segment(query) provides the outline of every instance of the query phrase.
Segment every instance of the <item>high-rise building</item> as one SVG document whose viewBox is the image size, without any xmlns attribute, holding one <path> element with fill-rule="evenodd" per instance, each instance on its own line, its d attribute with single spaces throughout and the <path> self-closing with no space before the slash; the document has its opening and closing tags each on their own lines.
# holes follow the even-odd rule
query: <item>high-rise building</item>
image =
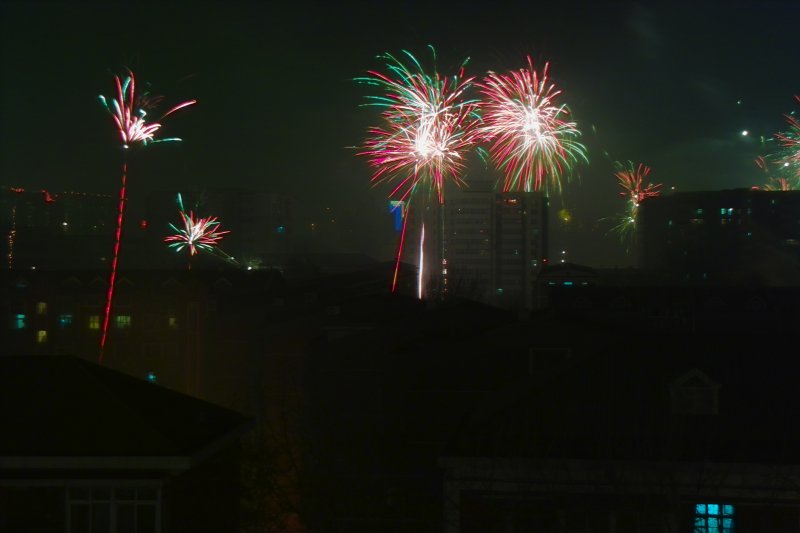
<svg viewBox="0 0 800 533">
<path fill-rule="evenodd" d="M 491 191 L 491 184 L 486 183 L 451 193 L 447 199 L 444 219 L 443 274 L 450 294 L 511 308 L 531 308 L 535 276 L 546 260 L 547 246 L 547 198 L 541 193 L 527 193 L 517 192 L 499 193 Z"/>
<path fill-rule="evenodd" d="M 800 191 L 766 191 L 747 189 L 713 191 L 683 192 L 649 199 L 640 207 L 638 236 L 641 264 L 644 268 L 669 270 L 696 281 L 738 281 L 781 285 L 798 283 L 800 270 Z"/>
</svg>

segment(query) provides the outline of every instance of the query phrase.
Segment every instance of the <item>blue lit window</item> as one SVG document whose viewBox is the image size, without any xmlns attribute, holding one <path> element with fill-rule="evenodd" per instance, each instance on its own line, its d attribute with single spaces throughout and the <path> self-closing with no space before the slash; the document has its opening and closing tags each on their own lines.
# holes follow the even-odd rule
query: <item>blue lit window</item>
<svg viewBox="0 0 800 533">
<path fill-rule="evenodd" d="M 733 208 L 728 208 L 727 211 L 727 215 L 729 215 L 729 216 L 733 214 Z"/>
<path fill-rule="evenodd" d="M 286 232 L 286 230 L 285 226 L 281 225 L 282 226 L 278 226 L 276 230 L 278 232 L 276 233 L 282 234 Z"/>
<path fill-rule="evenodd" d="M 72 325 L 73 321 L 73 315 L 71 314 L 60 314 L 58 317 L 58 323 L 61 328 L 66 328 Z"/>
<path fill-rule="evenodd" d="M 726 208 L 721 208 L 720 210 L 720 214 L 723 215 L 727 214 L 726 213 Z"/>
<path fill-rule="evenodd" d="M 151 371 L 149 371 L 146 376 L 147 381 L 151 383 L 157 383 L 158 378 L 155 372 Z"/>
<path fill-rule="evenodd" d="M 26 325 L 26 314 L 13 314 L 11 324 L 12 329 L 24 329 Z"/>
<path fill-rule="evenodd" d="M 565 286 L 572 286 L 573 284 L 573 282 L 571 281 L 564 281 L 563 284 Z"/>
<path fill-rule="evenodd" d="M 735 533 L 735 527 L 734 506 L 729 504 L 710 504 L 696 504 L 695 508 L 694 533 Z"/>
<path fill-rule="evenodd" d="M 696 211 L 696 215 L 703 215 L 703 209 L 701 208 L 697 208 Z"/>
<path fill-rule="evenodd" d="M 667 226 L 671 227 L 673 225 L 673 221 L 672 220 L 668 220 L 667 225 Z"/>
</svg>

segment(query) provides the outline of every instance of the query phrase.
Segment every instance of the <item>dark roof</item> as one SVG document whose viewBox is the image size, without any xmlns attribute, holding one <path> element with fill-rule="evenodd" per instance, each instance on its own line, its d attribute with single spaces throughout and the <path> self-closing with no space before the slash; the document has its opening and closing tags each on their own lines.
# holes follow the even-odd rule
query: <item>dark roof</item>
<svg viewBox="0 0 800 533">
<path fill-rule="evenodd" d="M 98 457 L 150 457 L 157 456 L 190 457 L 248 427 L 249 421 L 240 414 L 74 357 L 60 356 L 0 356 L 0 425 L 3 429 L 0 441 L 0 456 Z"/>
<path fill-rule="evenodd" d="M 489 396 L 464 422 L 447 456 L 563 458 L 606 460 L 672 460 L 795 464 L 800 462 L 800 431 L 794 421 L 800 413 L 800 397 L 796 392 L 796 365 L 777 337 L 778 331 L 753 332 L 745 335 L 683 335 L 645 336 L 633 330 L 612 340 L 587 330 L 586 337 L 594 337 L 597 346 L 589 351 L 574 353 L 546 374 L 523 377 L 514 384 Z M 718 414 L 678 414 L 672 410 L 671 388 L 692 374 L 706 376 L 718 393 Z"/>
</svg>

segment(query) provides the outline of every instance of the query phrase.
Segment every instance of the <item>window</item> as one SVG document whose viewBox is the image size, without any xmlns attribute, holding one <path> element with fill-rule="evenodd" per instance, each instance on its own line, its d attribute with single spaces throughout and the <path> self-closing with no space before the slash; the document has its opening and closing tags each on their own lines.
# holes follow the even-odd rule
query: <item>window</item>
<svg viewBox="0 0 800 533">
<path fill-rule="evenodd" d="M 47 331 L 45 330 L 38 330 L 37 333 L 37 343 L 41 344 L 47 342 Z"/>
<path fill-rule="evenodd" d="M 672 415 L 718 415 L 720 386 L 697 368 L 693 368 L 670 384 L 670 395 Z"/>
<path fill-rule="evenodd" d="M 98 315 L 90 315 L 89 318 L 89 329 L 94 330 L 99 330 L 100 328 L 100 316 Z"/>
<path fill-rule="evenodd" d="M 131 315 L 117 315 L 115 318 L 115 324 L 118 329 L 125 329 L 131 326 Z"/>
<path fill-rule="evenodd" d="M 176 329 L 177 327 L 177 317 L 173 316 L 169 316 L 168 319 L 168 327 L 171 329 Z"/>
<path fill-rule="evenodd" d="M 71 314 L 62 314 L 58 316 L 58 323 L 61 328 L 66 328 L 72 325 L 73 319 L 73 315 Z"/>
<path fill-rule="evenodd" d="M 734 533 L 735 529 L 734 506 L 729 504 L 709 504 L 695 504 L 695 510 L 694 533 Z"/>
<path fill-rule="evenodd" d="M 43 302 L 37 302 L 36 307 L 37 315 L 41 316 L 46 315 L 47 311 L 47 303 Z"/>
<path fill-rule="evenodd" d="M 25 321 L 27 316 L 24 314 L 12 314 L 11 329 L 24 329 L 26 325 Z"/>
<path fill-rule="evenodd" d="M 153 487 L 70 487 L 67 493 L 67 533 L 157 533 L 160 529 L 160 510 L 158 489 Z"/>
</svg>

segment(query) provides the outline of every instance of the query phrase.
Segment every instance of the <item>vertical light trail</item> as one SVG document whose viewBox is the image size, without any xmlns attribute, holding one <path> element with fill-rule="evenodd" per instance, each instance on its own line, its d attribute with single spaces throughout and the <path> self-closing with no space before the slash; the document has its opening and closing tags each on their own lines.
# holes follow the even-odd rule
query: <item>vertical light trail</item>
<svg viewBox="0 0 800 533">
<path fill-rule="evenodd" d="M 404 216 L 403 224 L 401 234 L 400 242 L 397 255 L 394 273 L 392 284 L 392 292 L 396 292 L 397 279 L 398 277 L 399 267 L 401 259 L 408 220 L 410 212 L 410 203 Z"/>
<path fill-rule="evenodd" d="M 424 251 L 425 229 L 424 222 L 421 229 L 420 244 L 419 276 L 418 281 L 418 299 L 422 300 L 423 286 L 424 264 Z"/>
<path fill-rule="evenodd" d="M 114 250 L 109 286 L 106 301 L 105 314 L 100 346 L 99 363 L 102 364 L 104 359 L 104 349 L 106 341 L 110 316 L 119 256 L 124 213 L 126 198 L 127 160 L 123 151 L 123 158 L 122 173 L 118 213 Z"/>
</svg>

